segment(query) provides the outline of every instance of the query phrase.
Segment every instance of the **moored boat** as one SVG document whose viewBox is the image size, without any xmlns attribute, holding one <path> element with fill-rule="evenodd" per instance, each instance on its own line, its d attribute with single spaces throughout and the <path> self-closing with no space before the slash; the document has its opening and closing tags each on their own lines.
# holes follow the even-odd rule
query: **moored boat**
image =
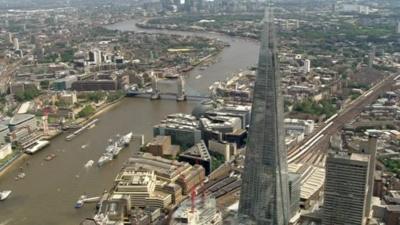
<svg viewBox="0 0 400 225">
<path fill-rule="evenodd" d="M 26 148 L 25 151 L 28 154 L 33 154 L 49 145 L 50 143 L 49 141 L 45 140 L 38 140 L 36 141 Z"/>
<path fill-rule="evenodd" d="M 10 190 L 3 190 L 5 191 L 0 191 L 0 201 L 6 200 L 11 194 L 13 192 Z"/>
</svg>

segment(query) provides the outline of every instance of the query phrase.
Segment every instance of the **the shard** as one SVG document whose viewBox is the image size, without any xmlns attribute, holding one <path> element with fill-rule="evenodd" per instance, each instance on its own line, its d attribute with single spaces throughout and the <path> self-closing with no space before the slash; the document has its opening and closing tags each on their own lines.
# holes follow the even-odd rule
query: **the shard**
<svg viewBox="0 0 400 225">
<path fill-rule="evenodd" d="M 284 114 L 283 105 L 283 99 L 280 87 L 280 79 L 272 11 L 269 6 L 266 10 L 261 37 L 261 44 L 259 56 L 258 67 L 254 89 L 252 111 L 243 177 L 239 207 L 239 218 L 245 218 L 252 221 L 258 225 L 287 225 L 289 218 L 289 195 L 287 165 L 287 154 L 284 143 L 284 137 L 283 118 Z"/>
</svg>

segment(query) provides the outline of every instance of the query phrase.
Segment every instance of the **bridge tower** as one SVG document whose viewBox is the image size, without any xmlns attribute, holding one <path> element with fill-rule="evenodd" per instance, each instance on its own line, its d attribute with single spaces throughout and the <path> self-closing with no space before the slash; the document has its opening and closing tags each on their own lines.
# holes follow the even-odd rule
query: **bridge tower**
<svg viewBox="0 0 400 225">
<path fill-rule="evenodd" d="M 183 76 L 181 74 L 177 80 L 177 101 L 185 101 L 187 98 L 185 90 L 185 80 Z"/>
<path fill-rule="evenodd" d="M 151 74 L 152 86 L 152 92 L 151 99 L 153 100 L 160 99 L 160 92 L 158 88 L 158 78 L 152 70 Z"/>
</svg>

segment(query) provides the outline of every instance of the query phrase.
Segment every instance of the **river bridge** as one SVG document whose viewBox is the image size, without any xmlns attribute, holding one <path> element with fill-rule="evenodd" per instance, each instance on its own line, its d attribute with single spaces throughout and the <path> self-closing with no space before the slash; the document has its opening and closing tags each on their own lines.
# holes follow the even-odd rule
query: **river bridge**
<svg viewBox="0 0 400 225">
<path fill-rule="evenodd" d="M 168 92 L 170 93 L 160 93 L 156 94 L 150 93 L 145 93 L 136 95 L 135 97 L 146 98 L 152 99 L 153 100 L 164 99 L 182 101 L 201 101 L 209 99 L 211 99 L 211 96 L 207 95 L 185 95 L 183 96 L 176 93 Z"/>
</svg>

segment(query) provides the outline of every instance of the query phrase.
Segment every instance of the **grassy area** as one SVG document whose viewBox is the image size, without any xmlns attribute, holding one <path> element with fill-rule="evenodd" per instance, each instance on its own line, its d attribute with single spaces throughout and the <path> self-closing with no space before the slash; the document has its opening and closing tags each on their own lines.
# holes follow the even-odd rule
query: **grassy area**
<svg viewBox="0 0 400 225">
<path fill-rule="evenodd" d="M 124 97 L 124 92 L 122 91 L 115 91 L 117 92 L 112 92 L 108 93 L 107 100 L 108 103 L 113 102 L 123 97 Z"/>
<path fill-rule="evenodd" d="M 88 117 L 93 114 L 95 113 L 95 109 L 90 105 L 86 105 L 78 114 L 78 117 L 82 118 L 83 117 Z"/>
<path fill-rule="evenodd" d="M 319 116 L 322 115 L 326 115 L 326 117 L 329 117 L 335 114 L 337 110 L 335 106 L 331 100 L 327 99 L 317 102 L 311 99 L 307 99 L 303 101 L 294 105 L 293 109 L 298 112 L 310 114 Z"/>
<path fill-rule="evenodd" d="M 218 168 L 223 164 L 224 164 L 225 160 L 225 157 L 221 154 L 214 152 L 211 153 L 212 158 L 211 165 L 211 170 L 213 171 Z"/>
<path fill-rule="evenodd" d="M 400 174 L 400 159 L 383 159 L 382 161 L 387 169 L 391 172 L 398 174 Z"/>
</svg>

